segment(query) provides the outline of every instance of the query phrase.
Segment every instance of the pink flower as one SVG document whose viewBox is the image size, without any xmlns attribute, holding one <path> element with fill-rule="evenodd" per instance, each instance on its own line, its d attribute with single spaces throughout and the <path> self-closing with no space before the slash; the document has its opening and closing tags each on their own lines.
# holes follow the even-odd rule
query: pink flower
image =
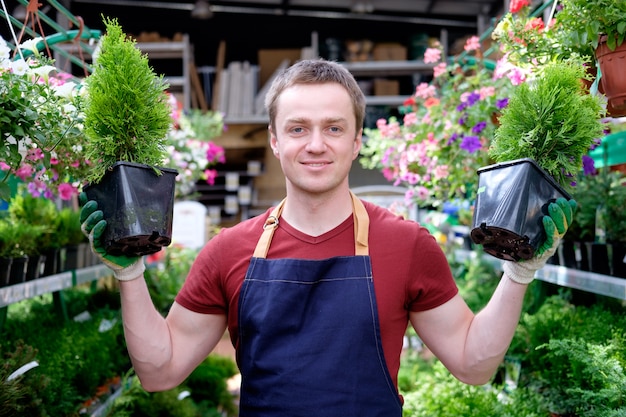
<svg viewBox="0 0 626 417">
<path fill-rule="evenodd" d="M 530 19 L 525 25 L 524 29 L 529 31 L 534 30 L 538 31 L 538 32 L 544 29 L 544 23 L 542 19 L 537 17 L 533 17 L 535 18 Z"/>
<path fill-rule="evenodd" d="M 29 149 L 25 158 L 26 160 L 33 161 L 37 161 L 43 159 L 44 157 L 43 151 L 39 148 L 33 148 Z"/>
<path fill-rule="evenodd" d="M 415 96 L 420 97 L 418 98 L 426 99 L 430 97 L 434 97 L 436 93 L 436 87 L 427 83 L 421 82 L 416 88 Z"/>
<path fill-rule="evenodd" d="M 478 50 L 480 47 L 480 42 L 478 36 L 473 36 L 468 39 L 467 40 L 464 47 L 465 51 L 469 52 L 471 51 Z"/>
<path fill-rule="evenodd" d="M 15 171 L 15 175 L 21 179 L 23 181 L 25 181 L 33 175 L 34 171 L 33 167 L 29 164 L 23 164 Z"/>
<path fill-rule="evenodd" d="M 486 87 L 481 87 L 479 91 L 481 101 L 488 97 L 494 96 L 495 94 L 495 87 L 493 86 L 488 86 Z"/>
<path fill-rule="evenodd" d="M 448 177 L 449 173 L 449 170 L 447 165 L 437 165 L 434 170 L 433 175 L 436 179 L 440 179 Z"/>
<path fill-rule="evenodd" d="M 4 162 L 0 161 L 0 170 L 5 171 L 9 170 L 11 167 Z"/>
<path fill-rule="evenodd" d="M 513 85 L 519 85 L 526 81 L 526 75 L 522 70 L 518 68 L 513 69 L 507 73 L 507 76 L 510 80 Z"/>
<path fill-rule="evenodd" d="M 442 62 L 435 66 L 433 70 L 433 74 L 435 78 L 439 77 L 447 72 L 447 64 Z"/>
<path fill-rule="evenodd" d="M 217 176 L 217 170 L 212 169 L 208 169 L 204 171 L 204 174 L 206 178 L 206 182 L 211 185 L 213 185 Z"/>
<path fill-rule="evenodd" d="M 424 63 L 435 63 L 440 61 L 441 57 L 441 50 L 437 48 L 427 48 L 424 54 Z"/>
<path fill-rule="evenodd" d="M 405 126 L 409 126 L 413 124 L 417 123 L 417 116 L 415 112 L 410 112 L 412 113 L 407 113 L 404 117 L 403 121 Z"/>
<path fill-rule="evenodd" d="M 58 194 L 61 199 L 66 201 L 71 199 L 73 195 L 77 194 L 77 192 L 75 188 L 70 184 L 66 183 L 63 183 L 58 186 Z"/>
<path fill-rule="evenodd" d="M 206 157 L 209 162 L 213 162 L 216 161 L 220 163 L 225 163 L 225 152 L 224 148 L 212 142 L 209 142 L 208 147 L 206 153 Z"/>
</svg>

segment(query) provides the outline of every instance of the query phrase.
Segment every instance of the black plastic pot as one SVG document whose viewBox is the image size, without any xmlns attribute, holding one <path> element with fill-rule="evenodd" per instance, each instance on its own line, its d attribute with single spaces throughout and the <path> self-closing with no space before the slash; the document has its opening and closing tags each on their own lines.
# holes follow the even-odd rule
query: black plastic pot
<svg viewBox="0 0 626 417">
<path fill-rule="evenodd" d="M 102 211 L 107 224 L 102 241 L 108 254 L 114 255 L 141 256 L 155 253 L 171 243 L 175 186 L 176 170 L 167 168 L 157 168 L 162 174 L 158 175 L 155 168 L 147 165 L 127 162 L 117 162 L 98 184 L 91 184 L 83 188 L 89 200 L 95 200 Z"/>
<path fill-rule="evenodd" d="M 479 180 L 473 220 L 473 226 L 470 235 L 474 243 L 482 245 L 485 252 L 500 259 L 516 261 L 532 258 L 537 248 L 546 239 L 542 221 L 543 216 L 548 214 L 547 208 L 549 203 L 561 197 L 571 199 L 570 195 L 530 157 L 483 167 L 478 170 Z"/>
</svg>

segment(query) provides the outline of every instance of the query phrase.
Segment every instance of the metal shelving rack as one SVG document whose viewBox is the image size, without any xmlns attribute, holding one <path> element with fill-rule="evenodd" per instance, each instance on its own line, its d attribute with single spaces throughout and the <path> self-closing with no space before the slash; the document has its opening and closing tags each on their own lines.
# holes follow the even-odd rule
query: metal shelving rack
<svg viewBox="0 0 626 417">
<path fill-rule="evenodd" d="M 103 264 L 99 264 L 93 266 L 64 272 L 6 287 L 0 288 L 0 308 L 6 307 L 20 301 L 49 293 L 55 292 L 81 284 L 86 283 L 102 278 L 110 276 L 112 272 Z"/>
<path fill-rule="evenodd" d="M 560 286 L 584 291 L 599 295 L 605 296 L 622 300 L 626 300 L 626 279 L 566 267 L 557 265 L 547 264 L 541 269 L 537 271 L 535 278 L 542 281 L 555 284 Z M 472 252 L 467 250 L 459 250 L 455 252 L 456 260 L 462 261 L 470 257 L 476 256 L 476 252 Z M 493 265 L 496 269 L 501 270 L 501 260 L 489 255 L 484 255 L 484 259 Z"/>
</svg>

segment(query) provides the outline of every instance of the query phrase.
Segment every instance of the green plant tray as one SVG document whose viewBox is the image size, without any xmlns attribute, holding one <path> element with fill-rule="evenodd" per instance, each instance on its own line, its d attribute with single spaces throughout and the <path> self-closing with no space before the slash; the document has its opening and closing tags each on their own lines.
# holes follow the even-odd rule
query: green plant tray
<svg viewBox="0 0 626 417">
<path fill-rule="evenodd" d="M 589 156 L 594 160 L 595 168 L 602 168 L 608 166 L 613 166 L 626 163 L 626 131 L 621 131 L 604 137 L 600 146 L 589 152 Z"/>
</svg>

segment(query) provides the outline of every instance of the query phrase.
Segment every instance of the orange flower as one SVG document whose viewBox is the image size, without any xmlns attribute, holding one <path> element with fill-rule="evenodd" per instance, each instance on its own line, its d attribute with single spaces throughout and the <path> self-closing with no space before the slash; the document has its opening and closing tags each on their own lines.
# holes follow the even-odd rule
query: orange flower
<svg viewBox="0 0 626 417">
<path fill-rule="evenodd" d="M 424 106 L 428 108 L 441 104 L 439 99 L 434 97 L 430 97 L 424 101 Z"/>
</svg>

